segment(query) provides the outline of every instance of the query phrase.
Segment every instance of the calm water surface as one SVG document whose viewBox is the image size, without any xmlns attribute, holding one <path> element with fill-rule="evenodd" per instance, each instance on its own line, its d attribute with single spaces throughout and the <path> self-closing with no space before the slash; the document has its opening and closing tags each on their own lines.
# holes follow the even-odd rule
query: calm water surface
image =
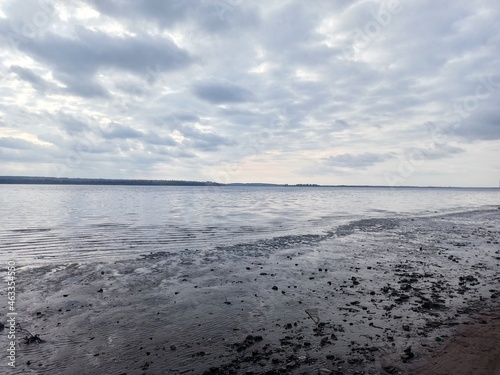
<svg viewBox="0 0 500 375">
<path fill-rule="evenodd" d="M 204 249 L 286 235 L 321 234 L 349 221 L 370 217 L 402 217 L 497 207 L 500 202 L 500 189 L 411 189 L 365 188 L 269 187 L 210 187 L 102 186 L 0 185 L 0 260 L 3 264 L 12 259 L 22 264 L 33 265 L 74 261 L 105 261 L 159 251 L 175 251 L 181 249 Z"/>
</svg>

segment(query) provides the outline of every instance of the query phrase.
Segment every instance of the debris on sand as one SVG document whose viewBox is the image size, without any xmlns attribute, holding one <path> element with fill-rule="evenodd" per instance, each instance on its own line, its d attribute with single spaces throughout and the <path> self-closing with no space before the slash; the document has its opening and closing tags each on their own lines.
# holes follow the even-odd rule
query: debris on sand
<svg viewBox="0 0 500 375">
<path fill-rule="evenodd" d="M 315 323 L 315 324 L 319 324 L 320 320 L 319 315 L 319 310 L 318 308 L 315 308 L 306 310 L 305 311 L 308 315 Z"/>
<path fill-rule="evenodd" d="M 38 343 L 42 343 L 46 341 L 42 339 L 41 339 L 38 333 L 34 335 L 32 334 L 27 330 L 23 328 L 22 328 L 20 323 L 17 323 L 16 326 L 16 331 L 21 332 L 23 332 L 27 334 L 23 339 L 24 343 L 27 344 Z"/>
</svg>

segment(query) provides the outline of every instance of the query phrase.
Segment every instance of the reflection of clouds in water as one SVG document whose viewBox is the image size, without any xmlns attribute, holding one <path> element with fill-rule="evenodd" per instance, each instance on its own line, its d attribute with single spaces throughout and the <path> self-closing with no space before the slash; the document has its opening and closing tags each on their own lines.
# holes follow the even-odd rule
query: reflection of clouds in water
<svg viewBox="0 0 500 375">
<path fill-rule="evenodd" d="M 171 252 L 205 250 L 247 243 L 247 247 L 235 247 L 233 251 L 259 251 L 259 246 L 278 248 L 295 245 L 303 241 L 314 244 L 335 232 L 359 230 L 373 231 L 382 230 L 391 224 L 391 218 L 454 212 L 497 203 L 497 189 L 486 190 L 462 189 L 398 189 L 369 188 L 224 187 L 209 190 L 195 187 L 176 188 L 166 187 L 57 186 L 1 185 L 0 189 L 5 200 L 0 210 L 3 219 L 0 246 L 7 251 L 0 256 L 6 257 L 8 251 L 15 252 L 18 262 L 38 264 L 51 264 L 68 261 L 109 261 L 129 258 L 160 251 Z M 189 262 L 189 256 L 179 261 Z"/>
</svg>

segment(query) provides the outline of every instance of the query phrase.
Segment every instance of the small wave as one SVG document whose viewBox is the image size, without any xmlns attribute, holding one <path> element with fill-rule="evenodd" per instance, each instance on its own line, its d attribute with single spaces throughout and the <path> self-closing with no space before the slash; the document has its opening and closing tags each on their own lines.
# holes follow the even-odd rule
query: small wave
<svg viewBox="0 0 500 375">
<path fill-rule="evenodd" d="M 50 228 L 25 228 L 23 229 L 13 229 L 9 231 L 14 232 L 27 233 L 40 232 L 45 232 L 53 230 Z"/>
</svg>

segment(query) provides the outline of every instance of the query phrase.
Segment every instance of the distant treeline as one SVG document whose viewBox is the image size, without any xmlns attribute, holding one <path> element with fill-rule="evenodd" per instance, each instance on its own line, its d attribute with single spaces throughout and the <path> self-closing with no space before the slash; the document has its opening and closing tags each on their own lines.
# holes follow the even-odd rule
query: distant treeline
<svg viewBox="0 0 500 375">
<path fill-rule="evenodd" d="M 41 184 L 64 185 L 129 185 L 152 186 L 219 186 L 223 184 L 212 182 L 185 181 L 173 180 L 162 180 L 110 179 L 78 178 L 52 177 L 41 177 L 19 176 L 0 176 L 0 184 Z"/>
<path fill-rule="evenodd" d="M 282 184 L 260 183 L 228 183 L 226 184 L 208 181 L 204 182 L 196 181 L 170 180 L 154 180 L 132 179 L 115 179 L 81 178 L 51 177 L 12 176 L 0 176 L 0 184 L 40 184 L 63 185 L 128 185 L 151 186 L 237 186 L 260 187 L 304 187 L 323 188 L 327 187 L 346 188 L 361 188 L 422 189 L 436 188 L 439 189 L 470 189 L 472 188 L 452 187 L 426 186 L 383 186 L 361 185 L 329 185 L 307 184 Z M 475 189 L 493 189 L 485 187 L 476 187 Z"/>
</svg>

